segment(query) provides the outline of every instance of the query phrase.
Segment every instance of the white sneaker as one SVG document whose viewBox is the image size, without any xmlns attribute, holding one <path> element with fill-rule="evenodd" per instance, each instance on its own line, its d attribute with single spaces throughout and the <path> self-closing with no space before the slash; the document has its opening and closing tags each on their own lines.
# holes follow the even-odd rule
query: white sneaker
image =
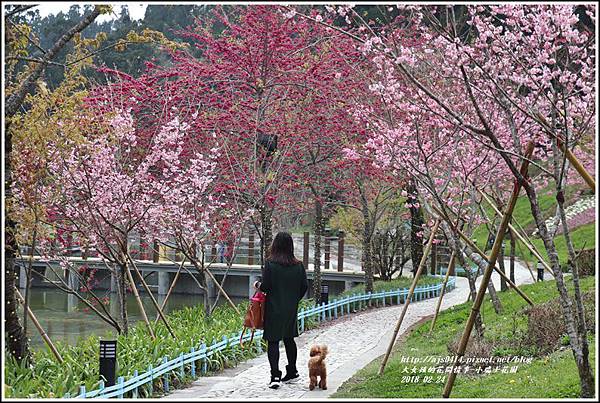
<svg viewBox="0 0 600 403">
<path fill-rule="evenodd" d="M 281 383 L 281 377 L 279 376 L 273 376 L 272 375 L 271 380 L 268 386 L 272 389 L 277 389 L 280 387 Z"/>
</svg>

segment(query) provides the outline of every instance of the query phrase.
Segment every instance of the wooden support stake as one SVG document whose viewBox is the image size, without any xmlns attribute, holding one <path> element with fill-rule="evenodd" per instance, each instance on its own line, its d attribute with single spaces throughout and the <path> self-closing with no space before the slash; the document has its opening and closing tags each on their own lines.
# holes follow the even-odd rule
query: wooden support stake
<svg viewBox="0 0 600 403">
<path fill-rule="evenodd" d="M 429 254 L 438 228 L 441 220 L 437 218 L 431 232 L 431 234 L 416 272 L 407 297 L 406 298 L 403 309 L 395 327 L 394 333 L 388 347 L 385 355 L 378 372 L 381 377 L 383 373 L 386 365 L 397 337 L 399 331 L 403 320 L 412 297 L 419 278 L 424 267 Z"/>
<path fill-rule="evenodd" d="M 553 276 L 554 275 L 549 265 L 545 261 L 534 246 L 527 241 L 513 225 L 509 223 L 508 226 L 514 235 L 516 235 L 527 248 L 543 265 L 549 274 Z M 487 195 L 478 188 L 476 188 L 490 206 L 494 209 L 499 216 L 502 217 L 502 213 L 498 209 L 493 201 L 489 199 Z"/>
<path fill-rule="evenodd" d="M 41 336 L 44 341 L 61 365 L 64 361 L 62 357 L 41 325 L 34 314 L 30 307 L 27 307 L 27 313 L 30 318 L 34 324 Z M 19 290 L 15 287 L 14 291 L 15 291 L 16 296 L 19 303 L 24 304 L 24 299 Z"/>
<path fill-rule="evenodd" d="M 432 321 L 430 329 L 429 334 L 431 334 L 434 328 L 444 295 L 447 283 L 448 282 L 451 270 L 453 271 L 455 264 L 455 251 L 453 251 L 451 255 L 447 270 L 442 287 L 439 298 L 437 303 L 435 312 L 434 317 Z"/>
<path fill-rule="evenodd" d="M 225 291 L 221 286 L 214 276 L 207 267 L 204 272 L 208 273 L 212 280 L 219 289 L 220 291 L 225 297 L 229 303 L 239 316 L 241 314 L 236 306 Z"/>
<path fill-rule="evenodd" d="M 177 338 L 176 337 L 173 330 L 169 324 L 163 312 L 151 291 L 144 278 L 140 271 L 138 270 L 137 266 L 134 261 L 131 257 L 129 253 L 127 253 L 127 257 L 131 263 L 143 286 L 150 297 L 152 302 L 157 310 L 157 311 L 165 325 L 167 329 L 173 338 Z M 136 285 L 132 284 L 132 288 Z"/>
<path fill-rule="evenodd" d="M 454 227 L 451 227 L 465 242 L 472 249 L 479 255 L 487 262 L 490 263 L 492 259 L 486 255 L 477 245 L 458 228 Z M 512 288 L 530 305 L 532 306 L 534 305 L 532 301 L 523 291 L 519 289 L 517 285 L 512 282 L 508 276 L 501 270 L 494 263 L 493 268 L 509 285 Z M 432 207 L 436 213 L 443 217 L 439 209 L 433 204 Z M 467 300 L 469 302 L 470 297 L 469 293 Z M 444 219 L 447 223 L 449 221 Z"/>
<path fill-rule="evenodd" d="M 149 331 L 150 336 L 154 341 L 156 338 L 148 318 L 145 310 L 135 283 L 133 277 L 129 268 L 129 265 L 125 264 L 127 274 L 131 287 L 133 293 L 141 313 L 144 321 Z"/>
<path fill-rule="evenodd" d="M 185 257 L 184 257 L 180 264 L 175 276 L 162 303 L 161 305 L 161 309 L 164 310 L 166 306 L 168 300 L 173 290 L 178 279 L 182 269 L 185 263 Z M 155 324 L 159 321 L 160 317 L 158 312 L 154 322 Z"/>
<path fill-rule="evenodd" d="M 503 240 L 506 232 L 522 186 L 521 182 L 515 179 L 514 188 L 502 220 L 497 232 L 496 238 L 493 244 L 488 265 L 483 274 L 482 280 L 463 333 L 460 341 L 457 353 L 458 360 L 454 361 L 443 391 L 443 397 L 447 398 L 450 396 L 457 374 L 454 372 L 458 361 L 464 356 L 475 320 L 484 299 L 485 293 L 498 257 Z M 528 180 L 528 173 L 529 159 L 533 152 L 534 146 L 534 142 L 529 142 L 520 170 L 520 173 L 524 180 Z"/>
</svg>

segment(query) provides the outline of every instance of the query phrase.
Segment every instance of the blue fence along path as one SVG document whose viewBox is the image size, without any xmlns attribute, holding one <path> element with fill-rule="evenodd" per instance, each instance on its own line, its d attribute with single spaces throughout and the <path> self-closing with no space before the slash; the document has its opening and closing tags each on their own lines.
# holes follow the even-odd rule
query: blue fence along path
<svg viewBox="0 0 600 403">
<path fill-rule="evenodd" d="M 124 376 L 119 376 L 115 385 L 106 388 L 101 380 L 98 390 L 86 391 L 85 387 L 81 385 L 79 393 L 75 398 L 123 398 L 125 394 L 131 392 L 131 397 L 137 397 L 139 387 L 149 384 L 150 393 L 152 393 L 154 380 L 162 378 L 163 390 L 169 392 L 169 374 L 173 371 L 178 371 L 180 376 L 185 376 L 185 366 L 189 366 L 191 376 L 195 378 L 197 374 L 197 362 L 201 362 L 200 371 L 202 375 L 207 372 L 207 358 L 216 353 L 240 344 L 241 332 L 236 335 L 223 336 L 221 340 L 213 343 L 209 346 L 202 344 L 196 348 L 192 347 L 189 353 L 170 359 L 165 356 L 156 368 L 151 365 L 140 375 L 137 370 L 127 381 Z M 306 309 L 298 311 L 298 324 L 300 333 L 304 332 L 307 326 L 307 320 L 315 319 L 317 322 L 331 320 L 363 309 L 373 303 L 377 306 L 383 306 L 404 303 L 409 293 L 408 287 L 400 289 L 371 293 L 355 294 Z M 434 285 L 416 287 L 411 301 L 418 301 L 439 296 L 442 288 L 442 282 Z M 254 335 L 254 342 L 258 352 L 262 351 L 260 342 L 263 330 L 257 330 Z M 455 288 L 456 277 L 450 277 L 446 287 L 446 292 L 450 291 Z M 251 336 L 248 331 L 242 338 L 243 342 L 249 341 Z M 64 398 L 71 398 L 69 393 Z"/>
</svg>

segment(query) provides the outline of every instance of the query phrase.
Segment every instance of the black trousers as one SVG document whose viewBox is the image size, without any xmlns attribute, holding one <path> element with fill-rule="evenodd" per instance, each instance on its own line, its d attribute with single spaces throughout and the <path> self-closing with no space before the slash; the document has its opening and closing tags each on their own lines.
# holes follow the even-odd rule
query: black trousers
<svg viewBox="0 0 600 403">
<path fill-rule="evenodd" d="M 271 374 L 276 376 L 279 372 L 279 341 L 268 341 L 267 354 L 271 369 Z M 296 369 L 297 347 L 293 337 L 283 339 L 288 363 L 288 370 L 293 371 Z"/>
</svg>

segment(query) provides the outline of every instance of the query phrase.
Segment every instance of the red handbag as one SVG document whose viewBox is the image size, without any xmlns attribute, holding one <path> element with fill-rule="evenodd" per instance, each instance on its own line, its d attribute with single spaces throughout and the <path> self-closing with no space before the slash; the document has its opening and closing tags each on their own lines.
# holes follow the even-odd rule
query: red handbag
<svg viewBox="0 0 600 403">
<path fill-rule="evenodd" d="M 263 329 L 264 323 L 264 312 L 266 299 L 266 295 L 260 291 L 256 291 L 252 298 L 250 298 L 250 302 L 244 320 L 243 329 L 240 338 L 240 345 L 243 349 L 243 339 L 246 329 L 251 329 L 251 334 L 250 343 L 252 343 L 254 335 L 256 329 Z"/>
</svg>

